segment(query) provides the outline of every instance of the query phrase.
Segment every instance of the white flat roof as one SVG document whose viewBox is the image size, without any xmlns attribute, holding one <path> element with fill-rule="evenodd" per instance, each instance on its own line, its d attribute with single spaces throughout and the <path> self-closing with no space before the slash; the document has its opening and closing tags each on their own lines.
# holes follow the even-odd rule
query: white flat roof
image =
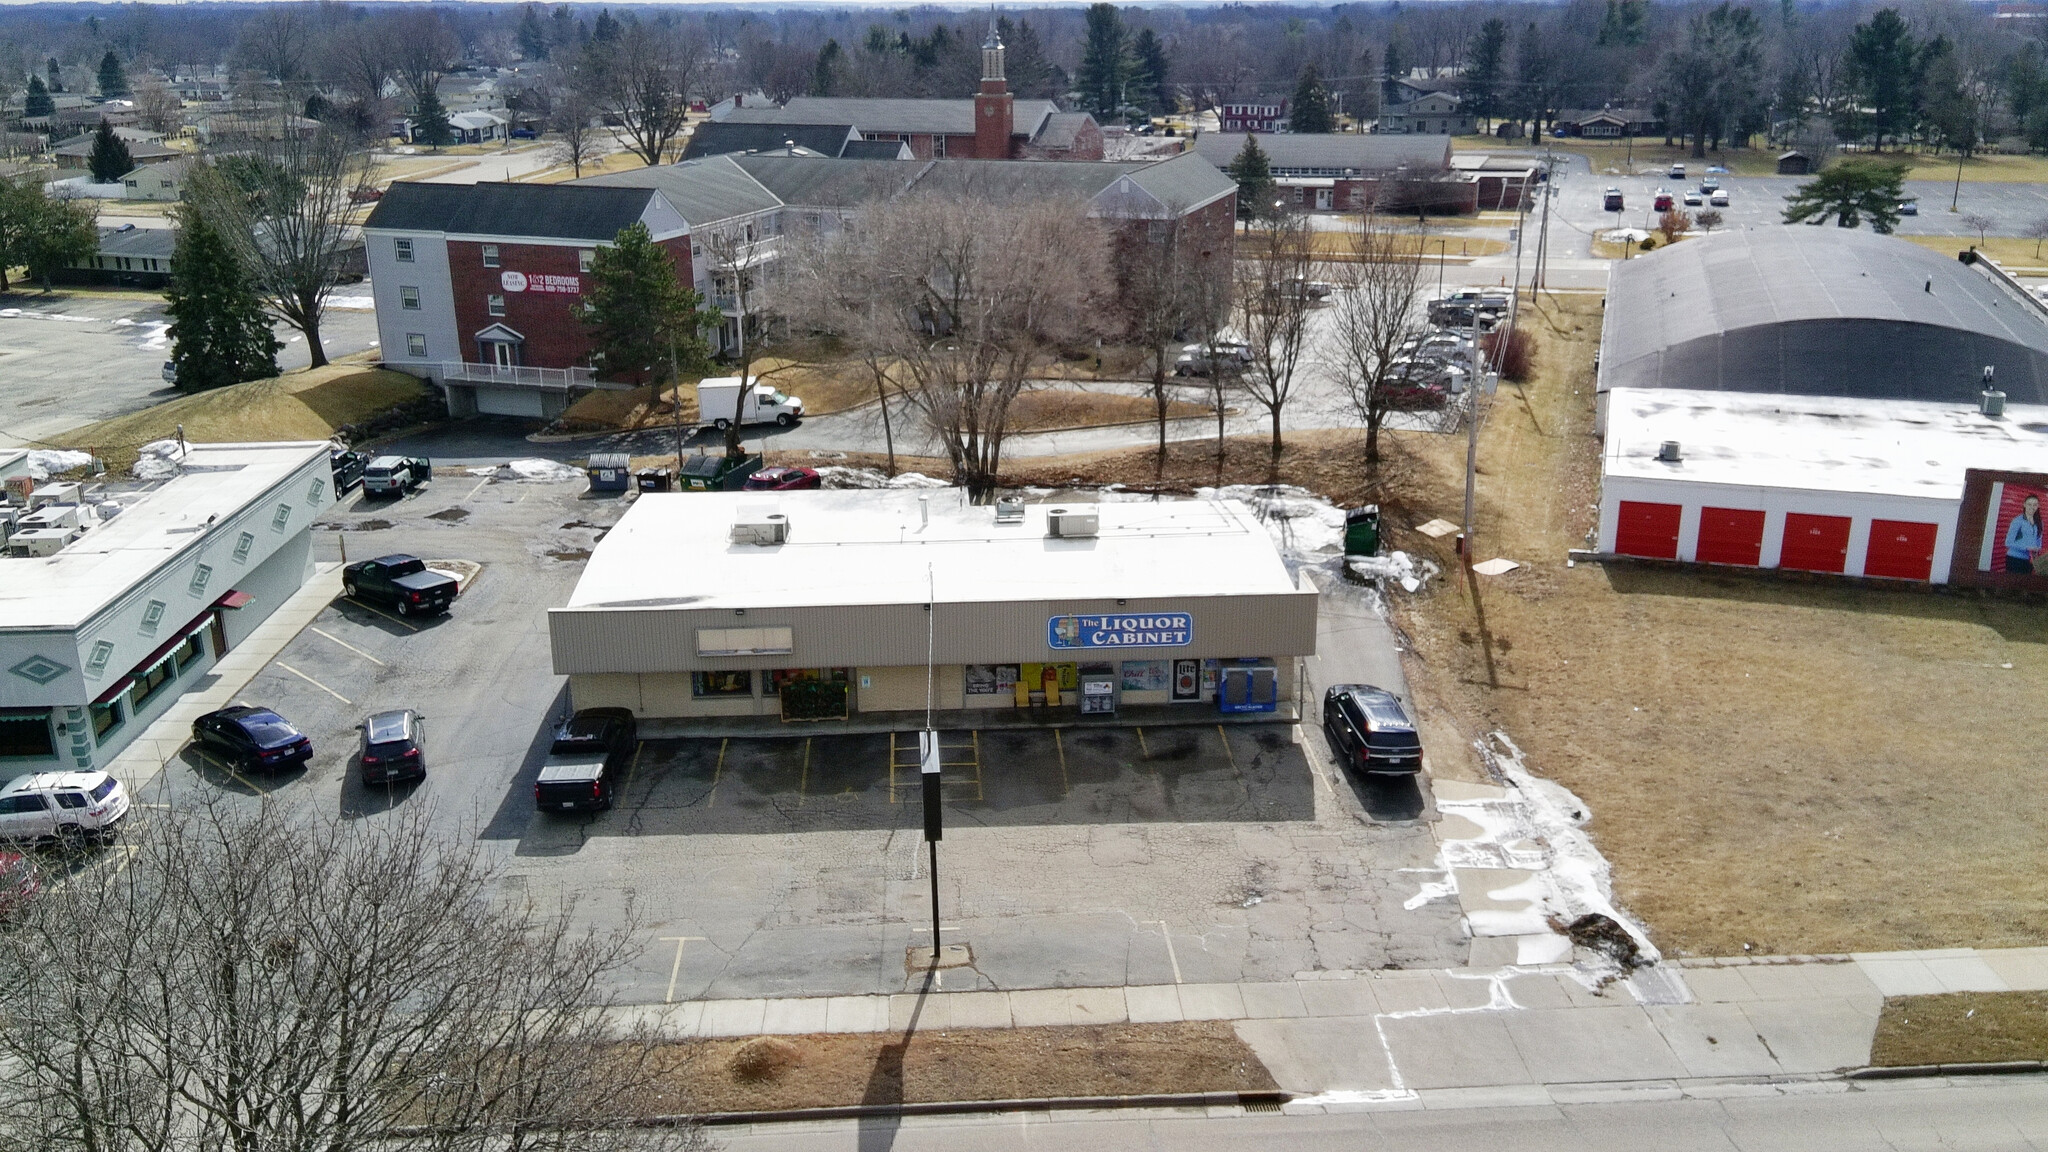
<svg viewBox="0 0 2048 1152">
<path fill-rule="evenodd" d="M 1688 480 L 1719 484 L 1949 499 L 1961 498 L 1966 469 L 2048 471 L 2048 406 L 2008 404 L 2002 419 L 1985 418 L 1975 406 L 1935 402 L 1665 389 L 1619 389 L 1609 391 L 1603 475 Z M 1679 441 L 1682 460 L 1672 465 L 1656 460 L 1662 442 Z"/>
<path fill-rule="evenodd" d="M 197 540 L 210 515 L 225 520 L 314 459 L 326 459 L 327 442 L 297 442 L 190 445 L 180 474 L 148 490 L 110 493 L 124 508 L 114 519 L 96 525 L 54 555 L 40 558 L 0 557 L 0 629 L 75 628 L 128 591 Z"/>
<path fill-rule="evenodd" d="M 567 607 L 725 608 L 791 606 L 949 603 L 1112 597 L 1187 597 L 1293 593 L 1297 590 L 1265 528 L 1245 505 L 1235 500 L 1030 504 L 1020 525 L 996 525 L 993 505 L 969 505 L 964 488 L 917 491 L 861 490 L 770 493 L 675 493 L 642 495 L 596 547 Z M 788 543 L 769 547 L 730 543 L 730 527 L 742 509 L 780 511 L 788 520 Z M 1077 540 L 1047 537 L 1048 509 L 1093 507 L 1099 516 L 1099 536 Z M 929 497 L 930 523 L 921 524 L 920 496 Z"/>
</svg>

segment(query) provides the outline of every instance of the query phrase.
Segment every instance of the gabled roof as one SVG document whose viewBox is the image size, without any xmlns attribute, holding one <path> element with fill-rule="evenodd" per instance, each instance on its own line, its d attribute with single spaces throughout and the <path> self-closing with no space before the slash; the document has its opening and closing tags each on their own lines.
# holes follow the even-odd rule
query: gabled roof
<svg viewBox="0 0 2048 1152">
<path fill-rule="evenodd" d="M 1041 147 L 1059 149 L 1071 148 L 1082 131 L 1094 121 L 1090 114 L 1083 112 L 1057 113 L 1047 116 L 1043 129 L 1032 142 Z"/>
<path fill-rule="evenodd" d="M 134 140 L 122 139 L 132 159 L 138 162 L 166 159 L 187 154 L 148 140 Z M 96 133 L 88 132 L 65 140 L 56 145 L 53 151 L 58 157 L 81 158 L 88 157 L 92 151 Z M 115 132 L 118 138 L 122 130 L 116 128 Z"/>
<path fill-rule="evenodd" d="M 791 143 L 831 157 L 838 157 L 846 144 L 858 138 L 852 124 L 775 124 L 726 120 L 701 123 L 696 128 L 683 154 L 685 160 L 736 153 L 780 149 Z"/>
<path fill-rule="evenodd" d="M 907 143 L 899 140 L 853 140 L 847 142 L 839 154 L 842 159 L 892 160 L 914 158 Z"/>
<path fill-rule="evenodd" d="M 1349 133 L 1327 134 L 1281 134 L 1257 134 L 1259 146 L 1275 169 L 1321 168 L 1326 169 L 1353 169 L 1360 172 L 1389 171 L 1404 166 L 1414 169 L 1439 170 L 1449 168 L 1451 149 L 1449 136 Z M 1227 168 L 1243 147 L 1247 133 L 1205 133 L 1196 137 L 1192 149 L 1218 168 Z"/>
<path fill-rule="evenodd" d="M 794 97 L 781 108 L 737 107 L 722 122 L 727 123 L 781 124 L 851 124 L 864 135 L 879 133 L 974 135 L 975 127 L 974 100 L 807 97 Z M 1012 134 L 1035 137 L 1047 118 L 1059 111 L 1051 101 L 1018 99 L 1013 102 Z"/>
<path fill-rule="evenodd" d="M 447 185 L 413 182 L 394 182 L 363 224 L 366 229 L 435 232 L 463 235 L 536 237 L 597 241 L 611 241 L 620 230 L 643 218 L 655 193 L 648 187 L 591 187 L 587 181 L 580 184 L 480 183 L 472 185 Z"/>
<path fill-rule="evenodd" d="M 783 202 L 735 163 L 732 156 L 717 156 L 587 178 L 565 186 L 596 189 L 658 189 L 670 204 L 692 227 L 775 208 Z"/>
<path fill-rule="evenodd" d="M 1177 207 L 1184 212 L 1200 207 L 1236 190 L 1236 182 L 1197 153 L 1184 153 L 1166 161 L 1139 165 L 1129 175 L 1131 181 L 1165 205 Z"/>
<path fill-rule="evenodd" d="M 803 157 L 737 156 L 728 158 L 784 204 L 812 207 L 849 208 L 902 193 L 934 162 L 930 161 L 883 159 L 841 159 L 827 162 Z"/>
<path fill-rule="evenodd" d="M 147 228 L 128 225 L 118 228 L 102 228 L 98 230 L 98 254 L 104 256 L 151 257 L 168 260 L 175 254 L 176 230 L 169 228 Z"/>
</svg>

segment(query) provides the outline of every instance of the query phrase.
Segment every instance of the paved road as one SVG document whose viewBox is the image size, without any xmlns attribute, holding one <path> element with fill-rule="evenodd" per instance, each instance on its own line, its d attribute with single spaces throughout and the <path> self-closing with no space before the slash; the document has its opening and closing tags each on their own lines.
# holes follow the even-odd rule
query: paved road
<svg viewBox="0 0 2048 1152">
<path fill-rule="evenodd" d="M 1016 1115 L 775 1125 L 717 1131 L 717 1138 L 732 1152 L 914 1152 L 971 1148 L 992 1152 L 1029 1149 L 1172 1149 L 1176 1152 L 1236 1152 L 1279 1148 L 1295 1152 L 1352 1152 L 1360 1148 L 1444 1152 L 1638 1152 L 1646 1150 L 1893 1152 L 1903 1149 L 1998 1152 L 2048 1149 L 2048 1078 L 2029 1076 L 1962 1082 L 1897 1082 L 1838 1091 L 1834 1085 L 1813 1085 L 1828 1094 L 1773 1094 L 1724 1099 L 1686 1099 L 1650 1103 L 1423 1108 L 1328 1115 L 1204 1117 L 1186 1111 Z"/>
</svg>

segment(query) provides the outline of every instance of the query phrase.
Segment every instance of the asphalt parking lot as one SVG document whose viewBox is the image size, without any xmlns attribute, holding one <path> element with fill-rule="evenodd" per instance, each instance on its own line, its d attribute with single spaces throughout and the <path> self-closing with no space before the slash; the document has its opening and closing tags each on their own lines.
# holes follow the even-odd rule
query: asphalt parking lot
<svg viewBox="0 0 2048 1152">
<path fill-rule="evenodd" d="M 628 1001 L 899 991 L 912 983 L 907 950 L 929 941 L 930 904 L 913 731 L 867 735 L 793 732 L 784 738 L 643 740 L 611 812 L 568 816 L 536 813 L 531 796 L 552 720 L 568 705 L 562 679 L 550 673 L 545 611 L 567 599 L 592 543 L 623 511 L 623 500 L 587 496 L 581 480 L 545 484 L 446 474 L 403 500 L 367 503 L 353 496 L 316 527 L 323 560 L 400 552 L 479 565 L 450 615 L 405 621 L 372 606 L 337 599 L 253 680 L 243 699 L 276 708 L 315 742 L 311 764 L 273 776 L 238 774 L 189 746 L 163 777 L 171 799 L 268 796 L 349 820 L 424 807 L 453 835 L 478 837 L 502 864 L 507 898 L 571 901 L 589 924 L 631 923 L 646 947 L 617 990 Z M 1422 793 L 1410 782 L 1373 786 L 1333 775 L 1316 734 L 1301 742 L 1291 724 L 944 732 L 946 835 L 941 848 L 941 909 L 947 943 L 967 943 L 975 963 L 943 973 L 946 988 L 1019 988 L 1284 979 L 1303 971 L 1462 964 L 1466 949 L 1455 904 L 1405 905 L 1425 881 L 1439 878 Z M 412 706 L 426 715 L 427 780 L 365 789 L 357 777 L 355 725 L 372 711 Z"/>
</svg>

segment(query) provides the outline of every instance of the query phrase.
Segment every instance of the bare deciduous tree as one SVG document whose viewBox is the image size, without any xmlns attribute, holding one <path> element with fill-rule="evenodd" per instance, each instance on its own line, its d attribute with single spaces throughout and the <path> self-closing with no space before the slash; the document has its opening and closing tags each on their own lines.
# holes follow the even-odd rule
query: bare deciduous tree
<svg viewBox="0 0 2048 1152">
<path fill-rule="evenodd" d="M 334 28 L 325 39 L 323 54 L 323 74 L 347 93 L 352 104 L 361 109 L 364 119 L 381 120 L 386 87 L 396 74 L 396 53 L 392 32 L 382 21 L 363 18 L 351 20 Z"/>
<path fill-rule="evenodd" d="M 742 385 L 735 404 L 744 404 L 745 389 L 755 381 L 752 366 L 764 336 L 770 295 L 768 284 L 779 263 L 778 239 L 760 235 L 760 220 L 750 217 L 728 220 L 692 235 L 692 242 L 702 250 L 712 285 L 706 307 L 720 316 L 719 337 L 723 345 L 719 354 L 737 365 Z M 727 456 L 735 458 L 745 455 L 738 411 L 723 429 Z M 700 413 L 700 418 L 709 420 L 719 413 Z"/>
<path fill-rule="evenodd" d="M 596 111 L 587 95 L 574 85 L 566 85 L 558 90 L 548 126 L 560 136 L 552 148 L 551 158 L 557 163 L 570 165 L 575 178 L 580 179 L 584 167 L 603 157 L 607 136 L 595 125 Z"/>
<path fill-rule="evenodd" d="M 137 84 L 134 99 L 138 120 L 143 127 L 166 136 L 175 136 L 183 126 L 183 100 L 156 77 L 146 77 Z"/>
<path fill-rule="evenodd" d="M 1276 469 L 1283 449 L 1282 414 L 1293 390 L 1307 344 L 1309 320 L 1315 301 L 1312 289 L 1321 265 L 1314 248 L 1315 233 L 1306 214 L 1282 210 L 1251 221 L 1235 265 L 1234 321 L 1250 349 L 1250 362 L 1243 378 L 1243 391 L 1267 411 L 1271 422 L 1271 454 Z"/>
<path fill-rule="evenodd" d="M 616 41 L 593 41 L 587 49 L 579 80 L 593 100 L 624 127 L 629 147 L 649 165 L 659 164 L 680 134 L 686 120 L 690 89 L 704 55 L 703 37 L 695 28 L 627 18 Z"/>
<path fill-rule="evenodd" d="M 411 102 L 416 106 L 430 93 L 436 90 L 440 81 L 460 55 L 461 45 L 438 13 L 432 10 L 404 11 L 382 23 L 380 31 L 388 40 L 391 50 L 390 64 L 395 75 L 411 96 Z"/>
<path fill-rule="evenodd" d="M 326 129 L 310 133 L 299 130 L 288 104 L 271 110 L 280 124 L 275 132 L 257 130 L 250 138 L 225 142 L 223 164 L 194 165 L 185 194 L 239 253 L 268 309 L 307 338 L 312 367 L 328 364 L 319 330 L 328 295 L 342 274 L 349 249 L 358 241 L 348 231 L 359 193 L 372 185 L 373 159 L 344 133 Z"/>
<path fill-rule="evenodd" d="M 289 88 L 297 85 L 306 78 L 308 61 L 312 48 L 312 32 L 303 5 L 282 5 L 263 10 L 246 24 L 234 47 L 234 58 L 241 67 L 254 71 Z"/>
<path fill-rule="evenodd" d="M 1370 468 L 1380 462 L 1379 435 L 1398 398 L 1396 392 L 1405 381 L 1397 363 L 1403 343 L 1427 330 L 1418 307 L 1425 291 L 1415 232 L 1395 228 L 1389 220 L 1367 212 L 1349 235 L 1348 259 L 1334 266 L 1339 289 L 1332 313 L 1334 349 L 1341 363 L 1340 382 L 1366 430 L 1365 460 Z"/>
<path fill-rule="evenodd" d="M 1220 323 L 1218 304 L 1227 297 L 1227 286 L 1219 294 L 1215 280 L 1229 280 L 1230 236 L 1202 235 L 1199 223 L 1186 217 L 1179 204 L 1166 204 L 1164 208 L 1138 209 L 1108 218 L 1127 333 L 1134 342 L 1147 349 L 1152 361 L 1150 389 L 1154 401 L 1157 433 L 1155 477 L 1163 476 L 1167 450 L 1167 414 L 1170 400 L 1168 378 L 1181 341 L 1191 335 L 1207 335 Z"/>
<path fill-rule="evenodd" d="M 453 1152 L 530 1148 L 576 1152 L 703 1148 L 697 1130 L 632 1129 L 626 1123 L 657 1087 L 654 1037 L 609 1023 L 610 983 L 635 951 L 632 927 L 577 929 L 572 907 L 498 906 L 496 874 L 472 840 L 436 836 L 424 815 L 399 812 L 371 823 L 309 818 L 267 805 L 253 811 L 214 804 L 155 813 L 120 870 L 51 887 L 29 906 L 0 956 L 0 1061 L 0 1143 L 52 1152 L 232 1152 L 364 1148 Z"/>
</svg>

